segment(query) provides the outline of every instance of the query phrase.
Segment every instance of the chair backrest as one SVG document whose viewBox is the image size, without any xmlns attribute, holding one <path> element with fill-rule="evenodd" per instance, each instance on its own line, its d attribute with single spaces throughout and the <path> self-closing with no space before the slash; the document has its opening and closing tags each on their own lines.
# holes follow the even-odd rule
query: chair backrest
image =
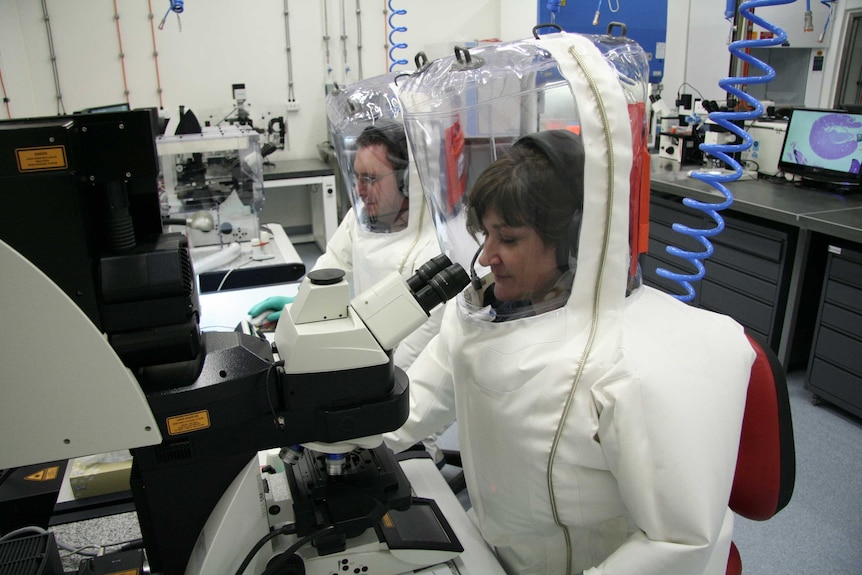
<svg viewBox="0 0 862 575">
<path fill-rule="evenodd" d="M 754 336 L 747 334 L 756 356 L 751 372 L 742 426 L 738 456 L 729 505 L 734 512 L 749 519 L 763 521 L 772 517 L 787 505 L 792 495 L 795 483 L 795 448 L 788 392 L 784 370 L 773 351 Z M 736 545 L 732 543 L 725 575 L 742 575 L 741 557 Z"/>
<path fill-rule="evenodd" d="M 795 483 L 795 448 L 788 392 L 784 370 L 774 352 L 750 334 L 746 334 L 756 352 L 756 358 L 752 367 L 742 427 L 738 456 L 729 505 L 733 511 L 746 518 L 760 521 L 769 519 L 786 506 L 792 495 Z"/>
</svg>

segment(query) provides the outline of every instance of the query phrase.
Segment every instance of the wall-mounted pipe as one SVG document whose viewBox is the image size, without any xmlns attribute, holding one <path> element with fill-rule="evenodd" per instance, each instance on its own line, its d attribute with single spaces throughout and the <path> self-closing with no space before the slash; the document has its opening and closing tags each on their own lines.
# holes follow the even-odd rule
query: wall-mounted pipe
<svg viewBox="0 0 862 575">
<path fill-rule="evenodd" d="M 357 40 L 357 61 L 358 79 L 360 80 L 364 78 L 362 64 L 362 39 L 361 16 L 360 0 L 356 0 L 356 18 Z"/>
<path fill-rule="evenodd" d="M 130 102 L 130 92 L 128 87 L 128 83 L 125 62 L 125 56 L 123 46 L 120 22 L 120 17 L 118 9 L 117 0 L 114 0 L 113 4 L 114 8 L 114 12 L 113 16 L 116 24 L 117 35 L 119 50 L 119 57 L 121 66 L 125 100 L 128 105 Z"/>
<path fill-rule="evenodd" d="M 2 59 L 0 59 L 0 91 L 2 91 L 2 100 L 4 104 L 6 110 L 7 120 L 12 118 L 10 106 L 10 100 L 7 93 L 3 77 L 2 68 Z"/>
<path fill-rule="evenodd" d="M 284 16 L 284 22 L 286 49 L 287 69 L 287 97 L 289 103 L 295 102 L 294 91 L 293 65 L 292 62 L 292 50 L 290 30 L 289 8 L 289 4 L 288 0 L 284 0 L 283 8 Z"/>
<path fill-rule="evenodd" d="M 348 52 L 347 41 L 348 41 L 346 17 L 345 0 L 340 0 L 341 33 L 340 38 L 342 46 L 342 54 L 344 75 L 343 80 L 345 84 L 350 83 L 349 76 L 351 70 L 348 59 Z"/>
<path fill-rule="evenodd" d="M 158 53 L 155 30 L 156 26 L 154 20 L 154 15 L 152 7 L 152 0 L 148 0 L 148 6 L 149 10 L 148 17 L 150 21 L 151 37 L 154 63 L 157 87 L 157 93 L 159 101 L 159 109 L 164 110 L 163 95 L 163 91 L 161 83 L 158 57 Z"/>
<path fill-rule="evenodd" d="M 48 12 L 46 0 L 41 0 L 43 17 L 45 23 L 51 63 L 52 67 L 54 80 L 57 103 L 57 115 L 63 115 L 66 113 L 62 97 L 62 93 L 60 89 L 60 85 L 56 55 Z"/>
<path fill-rule="evenodd" d="M 323 12 L 323 25 L 324 29 L 323 40 L 325 48 L 325 58 L 327 81 L 331 75 L 332 71 L 330 49 L 330 44 L 328 8 L 328 0 L 322 0 Z"/>
</svg>

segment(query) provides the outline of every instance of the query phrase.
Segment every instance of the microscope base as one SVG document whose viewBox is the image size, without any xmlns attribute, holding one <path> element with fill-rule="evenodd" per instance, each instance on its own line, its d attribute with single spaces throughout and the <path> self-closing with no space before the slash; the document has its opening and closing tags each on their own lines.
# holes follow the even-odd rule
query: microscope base
<svg viewBox="0 0 862 575">
<path fill-rule="evenodd" d="M 332 524 L 336 525 L 336 529 L 327 541 L 316 540 L 321 555 L 344 550 L 346 539 L 357 536 L 375 525 L 379 519 L 391 509 L 404 510 L 410 507 L 411 499 L 410 485 L 391 450 L 383 445 L 370 450 L 362 449 L 347 454 L 347 461 L 343 475 L 331 476 L 327 475 L 325 455 L 307 448 L 297 463 L 286 470 L 292 498 L 297 535 L 304 536 Z"/>
</svg>

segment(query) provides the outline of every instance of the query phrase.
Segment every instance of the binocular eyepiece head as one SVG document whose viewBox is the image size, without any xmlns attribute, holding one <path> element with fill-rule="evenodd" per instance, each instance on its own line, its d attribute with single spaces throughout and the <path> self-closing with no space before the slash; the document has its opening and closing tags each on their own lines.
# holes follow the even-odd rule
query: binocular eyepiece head
<svg viewBox="0 0 862 575">
<path fill-rule="evenodd" d="M 421 307 L 428 313 L 439 304 L 449 300 L 465 288 L 470 282 L 468 274 L 459 264 L 453 264 L 445 254 L 441 254 L 422 265 L 407 281 L 408 285 Z"/>
</svg>

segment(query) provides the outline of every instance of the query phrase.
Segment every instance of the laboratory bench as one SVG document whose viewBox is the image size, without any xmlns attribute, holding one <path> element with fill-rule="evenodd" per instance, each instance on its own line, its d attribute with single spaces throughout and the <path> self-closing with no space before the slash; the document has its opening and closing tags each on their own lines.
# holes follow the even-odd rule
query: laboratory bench
<svg viewBox="0 0 862 575">
<path fill-rule="evenodd" d="M 293 243 L 315 242 L 322 251 L 338 226 L 338 211 L 335 173 L 331 165 L 318 158 L 277 161 L 263 164 L 264 188 L 264 205 L 260 213 L 261 224 L 276 223 L 282 225 Z"/>
<path fill-rule="evenodd" d="M 241 243 L 242 252 L 237 258 L 198 275 L 200 291 L 204 293 L 300 281 L 307 269 L 293 246 L 304 243 L 315 243 L 322 253 L 338 226 L 335 172 L 329 164 L 317 158 L 266 162 L 263 167 L 264 203 L 259 215 L 261 227 L 270 232 L 273 241 L 263 248 L 272 259 L 255 259 L 249 256 L 253 250 L 249 242 Z M 226 246 L 206 246 L 192 249 L 192 258 L 195 263 L 212 256 Z"/>
<path fill-rule="evenodd" d="M 261 228 L 269 233 L 269 240 L 258 245 L 248 242 L 237 242 L 233 244 L 195 247 L 191 248 L 191 257 L 197 273 L 199 290 L 201 294 L 231 290 L 254 288 L 259 286 L 297 282 L 301 280 L 306 271 L 304 262 L 282 227 L 276 224 L 263 224 Z M 218 262 L 210 266 L 207 260 Z M 231 255 L 227 255 L 228 250 L 232 250 Z"/>
<path fill-rule="evenodd" d="M 747 179 L 726 183 L 734 202 L 720 213 L 726 229 L 710 238 L 715 252 L 704 261 L 705 277 L 695 284 L 693 305 L 732 316 L 750 331 L 761 336 L 777 353 L 785 369 L 806 368 L 806 388 L 818 399 L 823 399 L 862 417 L 862 321 L 862 191 L 843 194 L 806 188 L 792 182 L 773 178 Z M 668 244 L 692 251 L 704 250 L 696 240 L 671 229 L 676 222 L 698 229 L 714 228 L 716 224 L 709 215 L 683 205 L 683 197 L 714 204 L 723 200 L 723 195 L 708 183 L 692 178 L 688 173 L 697 166 L 682 166 L 677 162 L 653 156 L 651 164 L 651 186 L 649 251 L 641 260 L 645 283 L 676 295 L 685 293 L 676 281 L 657 275 L 656 267 L 679 273 L 694 273 L 692 265 L 666 252 Z"/>
</svg>

